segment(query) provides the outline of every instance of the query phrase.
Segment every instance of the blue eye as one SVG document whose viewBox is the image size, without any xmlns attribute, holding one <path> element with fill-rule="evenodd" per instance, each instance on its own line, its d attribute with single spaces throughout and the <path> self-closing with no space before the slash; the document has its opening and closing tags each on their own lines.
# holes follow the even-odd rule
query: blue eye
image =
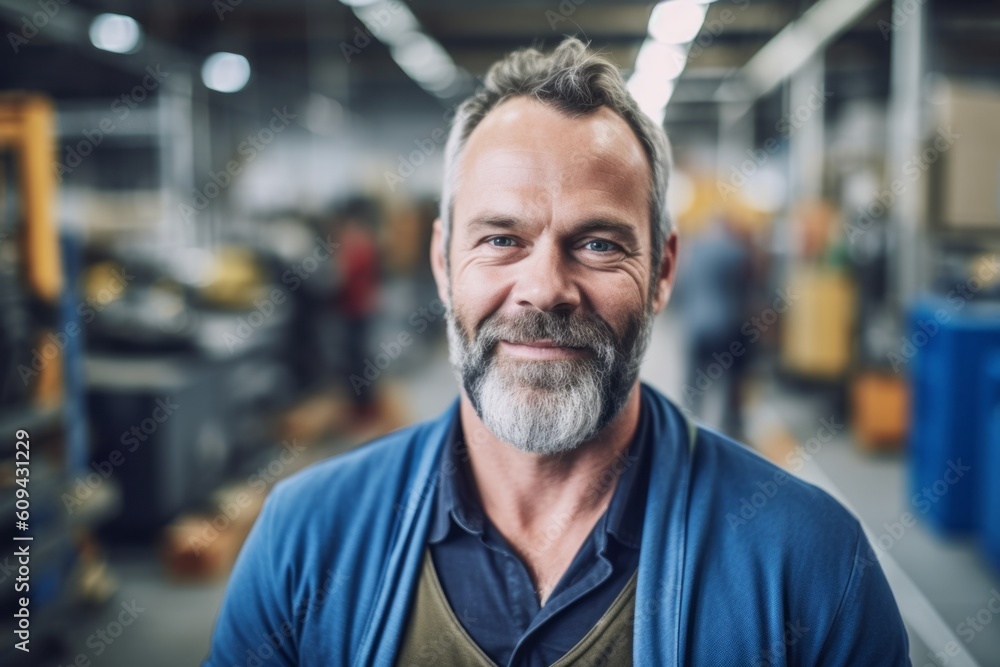
<svg viewBox="0 0 1000 667">
<path fill-rule="evenodd" d="M 616 250 L 617 246 L 610 242 L 603 240 L 593 240 L 586 243 L 585 247 L 596 252 L 604 253 Z"/>
<path fill-rule="evenodd" d="M 514 245 L 514 241 L 511 237 L 499 236 L 498 237 L 494 237 L 488 240 L 487 242 L 495 247 L 510 247 Z"/>
</svg>

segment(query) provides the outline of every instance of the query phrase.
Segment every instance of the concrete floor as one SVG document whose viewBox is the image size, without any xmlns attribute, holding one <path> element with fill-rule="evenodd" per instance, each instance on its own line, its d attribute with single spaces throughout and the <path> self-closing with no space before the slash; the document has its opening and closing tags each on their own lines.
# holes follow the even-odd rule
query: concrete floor
<svg viewBox="0 0 1000 667">
<path fill-rule="evenodd" d="M 207 652 L 213 623 L 224 589 L 223 581 L 208 585 L 181 584 L 167 579 L 153 550 L 114 552 L 112 563 L 121 586 L 115 602 L 80 625 L 76 637 L 72 639 L 68 666 L 77 654 L 85 655 L 96 667 L 176 667 L 198 665 Z M 1000 576 L 983 562 L 971 542 L 943 542 L 920 521 L 879 557 L 889 555 L 937 614 L 937 620 L 921 621 L 954 633 L 965 618 L 983 608 L 994 589 L 1000 590 Z M 875 538 L 906 509 L 905 464 L 902 459 L 868 457 L 857 452 L 845 432 L 817 452 L 813 480 L 847 501 Z M 433 417 L 448 406 L 457 394 L 457 386 L 447 362 L 443 341 L 422 367 L 413 370 L 402 380 L 415 418 Z M 684 374 L 682 341 L 677 327 L 661 317 L 654 330 L 654 339 L 643 367 L 643 379 L 676 400 L 681 396 Z M 814 433 L 823 410 L 822 402 L 769 385 L 757 393 L 747 412 L 766 412 L 767 419 L 782 419 L 800 442 Z M 960 641 L 964 658 L 951 660 L 948 664 L 1000 666 L 1000 618 L 978 631 L 970 642 Z M 107 626 L 131 600 L 145 611 L 110 645 L 87 639 Z M 942 635 L 933 635 L 930 642 L 924 642 L 913 629 L 911 656 L 915 665 L 935 665 L 928 654 L 942 649 L 938 646 L 931 648 Z M 897 592 L 897 600 L 914 600 L 914 591 Z"/>
<path fill-rule="evenodd" d="M 206 583 L 183 583 L 169 579 L 161 566 L 158 553 L 151 549 L 114 551 L 110 563 L 121 587 L 112 602 L 77 626 L 74 635 L 68 642 L 70 653 L 59 665 L 69 667 L 83 655 L 95 667 L 175 667 L 199 665 L 208 652 L 211 630 L 224 592 L 225 582 Z M 138 612 L 116 639 L 112 637 L 117 631 L 114 624 L 125 609 L 133 609 Z M 102 637 L 102 633 L 114 641 L 107 643 Z"/>
</svg>

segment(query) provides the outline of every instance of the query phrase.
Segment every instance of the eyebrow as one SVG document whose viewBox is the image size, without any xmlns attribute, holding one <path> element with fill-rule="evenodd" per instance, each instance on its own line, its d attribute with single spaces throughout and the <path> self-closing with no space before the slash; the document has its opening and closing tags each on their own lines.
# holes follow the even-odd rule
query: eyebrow
<svg viewBox="0 0 1000 667">
<path fill-rule="evenodd" d="M 634 224 L 614 218 L 599 217 L 587 219 L 573 227 L 572 233 L 579 234 L 590 232 L 611 232 L 631 238 L 636 238 L 636 229 Z M 496 213 L 487 213 L 474 217 L 467 225 L 468 229 L 473 230 L 484 227 L 515 230 L 528 226 L 525 222 L 513 216 Z"/>
<path fill-rule="evenodd" d="M 516 219 L 509 216 L 498 214 L 485 214 L 474 218 L 468 223 L 467 227 L 472 231 L 483 228 L 493 229 L 497 228 L 511 230 L 516 229 L 523 224 Z"/>
</svg>

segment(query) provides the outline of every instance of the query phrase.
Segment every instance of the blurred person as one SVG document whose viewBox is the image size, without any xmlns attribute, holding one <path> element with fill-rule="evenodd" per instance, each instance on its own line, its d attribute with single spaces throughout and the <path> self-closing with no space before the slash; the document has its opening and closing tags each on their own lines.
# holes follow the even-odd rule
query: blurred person
<svg viewBox="0 0 1000 667">
<path fill-rule="evenodd" d="M 704 419 L 705 396 L 719 385 L 723 399 L 721 429 L 733 438 L 743 438 L 742 391 L 750 354 L 740 328 L 746 320 L 752 277 L 751 251 L 726 217 L 717 216 L 710 219 L 706 228 L 686 241 L 684 259 L 680 264 L 674 307 L 678 309 L 687 336 L 688 368 L 684 396 L 689 408 Z M 718 377 L 717 367 L 722 370 L 722 376 Z"/>
<path fill-rule="evenodd" d="M 653 319 L 667 304 L 675 278 L 677 240 L 664 208 L 670 150 L 664 132 L 639 110 L 612 62 L 570 37 L 551 53 L 519 50 L 492 66 L 481 89 L 460 107 L 446 145 L 444 189 L 430 249 L 434 278 L 446 307 L 450 357 L 462 390 L 446 413 L 318 464 L 276 485 L 237 560 L 216 626 L 208 665 L 535 665 L 597 663 L 619 665 L 907 665 L 907 638 L 893 596 L 857 520 L 826 493 L 785 473 L 733 440 L 687 421 L 679 407 L 637 379 Z M 744 512 L 755 493 L 766 499 Z"/>
<path fill-rule="evenodd" d="M 345 340 L 344 358 L 347 369 L 345 377 L 364 372 L 364 361 L 369 355 L 369 339 L 379 297 L 379 257 L 377 241 L 372 228 L 375 223 L 375 206 L 368 201 L 359 198 L 351 201 L 345 206 L 337 235 L 337 249 L 339 261 L 335 263 L 339 287 L 336 297 L 337 310 L 344 319 Z M 374 416 L 376 401 L 371 387 L 353 386 L 350 395 L 353 402 L 355 418 L 364 420 Z"/>
</svg>

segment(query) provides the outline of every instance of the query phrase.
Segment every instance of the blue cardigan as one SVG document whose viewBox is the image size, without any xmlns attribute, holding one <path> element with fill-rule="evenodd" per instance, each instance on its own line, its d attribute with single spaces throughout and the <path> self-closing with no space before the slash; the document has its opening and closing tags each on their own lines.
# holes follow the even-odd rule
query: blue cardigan
<svg viewBox="0 0 1000 667">
<path fill-rule="evenodd" d="M 857 520 L 826 493 L 789 475 L 741 445 L 710 429 L 692 427 L 674 404 L 647 385 L 641 385 L 642 409 L 651 413 L 652 468 L 642 534 L 634 630 L 634 665 L 909 665 L 907 637 L 891 592 Z M 403 636 L 424 553 L 442 449 L 451 421 L 459 418 L 457 399 L 441 417 L 392 433 L 348 453 L 311 466 L 274 486 L 237 560 L 216 625 L 207 667 L 286 665 L 345 666 L 392 665 Z"/>
</svg>

